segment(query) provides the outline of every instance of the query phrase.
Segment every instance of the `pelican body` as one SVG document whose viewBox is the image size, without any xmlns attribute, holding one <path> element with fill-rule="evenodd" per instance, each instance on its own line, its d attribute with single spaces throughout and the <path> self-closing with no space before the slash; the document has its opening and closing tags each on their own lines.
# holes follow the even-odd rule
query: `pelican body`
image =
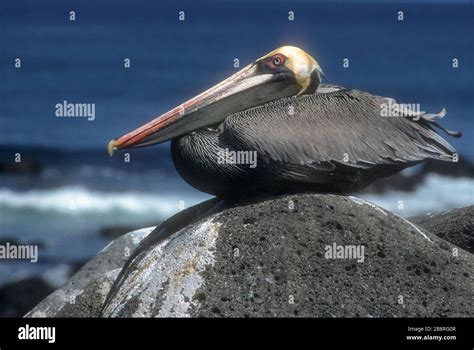
<svg viewBox="0 0 474 350">
<path fill-rule="evenodd" d="M 111 155 L 118 149 L 148 146 L 171 140 L 171 154 L 175 167 L 185 181 L 199 190 L 222 198 L 307 191 L 328 192 L 351 192 L 359 190 L 379 178 L 388 176 L 427 159 L 454 161 L 458 158 L 455 149 L 435 131 L 434 126 L 457 138 L 460 133 L 443 129 L 436 121 L 446 113 L 430 114 L 405 108 L 391 116 L 386 116 L 387 106 L 394 106 L 394 100 L 360 91 L 337 86 L 320 84 L 321 68 L 315 59 L 297 47 L 285 46 L 271 52 L 215 86 L 135 130 L 109 143 L 108 149 Z M 235 155 L 247 155 L 239 158 Z"/>
</svg>

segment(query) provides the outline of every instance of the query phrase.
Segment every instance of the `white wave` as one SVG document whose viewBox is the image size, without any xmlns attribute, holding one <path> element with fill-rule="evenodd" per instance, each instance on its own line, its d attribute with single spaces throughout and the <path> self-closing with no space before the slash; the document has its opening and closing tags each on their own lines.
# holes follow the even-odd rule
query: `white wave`
<svg viewBox="0 0 474 350">
<path fill-rule="evenodd" d="M 189 206 L 193 205 L 202 200 L 206 199 L 205 195 L 165 195 L 151 194 L 136 192 L 105 192 L 95 191 L 79 186 L 67 186 L 53 189 L 32 190 L 19 192 L 4 188 L 0 189 L 0 207 L 11 209 L 23 210 L 52 211 L 68 215 L 80 215 L 89 213 L 98 214 L 105 214 L 113 212 L 117 213 L 121 212 L 142 215 L 154 215 L 158 214 L 161 217 L 169 215 Z"/>
<path fill-rule="evenodd" d="M 169 195 L 163 195 L 129 191 L 125 192 L 104 192 L 91 190 L 80 186 L 66 186 L 61 188 L 21 191 L 14 191 L 4 188 L 0 188 L 0 209 L 31 210 L 45 212 L 54 212 L 65 215 L 83 215 L 92 214 L 96 215 L 115 214 L 131 214 L 139 216 L 166 217 L 182 209 L 209 198 L 209 196 L 204 194 L 188 192 Z M 404 217 L 430 212 L 465 206 L 474 204 L 474 179 L 468 178 L 452 178 L 429 173 L 421 184 L 412 192 L 393 191 L 382 194 L 358 194 L 357 196 Z M 399 208 L 402 203 L 403 209 Z"/>
<path fill-rule="evenodd" d="M 474 204 L 474 179 L 470 178 L 456 178 L 443 176 L 436 174 L 428 174 L 420 185 L 413 192 L 393 191 L 387 192 L 383 194 L 360 194 L 358 196 L 381 207 L 405 217 L 459 207 L 469 206 Z"/>
</svg>

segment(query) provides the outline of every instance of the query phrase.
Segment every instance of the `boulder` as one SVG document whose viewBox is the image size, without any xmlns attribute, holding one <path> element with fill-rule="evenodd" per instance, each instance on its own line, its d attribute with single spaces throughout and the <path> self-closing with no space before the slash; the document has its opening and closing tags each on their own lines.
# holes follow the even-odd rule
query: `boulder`
<svg viewBox="0 0 474 350">
<path fill-rule="evenodd" d="M 410 218 L 408 219 L 414 223 L 436 235 L 458 246 L 471 253 L 474 253 L 474 205 L 463 208 L 457 208 L 437 213 L 431 213 Z"/>
<path fill-rule="evenodd" d="M 52 316 L 59 317 L 262 317 L 268 316 L 331 317 L 472 317 L 474 313 L 472 297 L 474 286 L 472 274 L 474 262 L 472 254 L 434 234 L 436 225 L 428 226 L 429 220 L 422 221 L 423 228 L 356 197 L 326 194 L 296 194 L 242 204 L 224 204 L 214 199 L 178 213 L 153 230 L 149 228 L 129 233 L 117 239 L 86 265 L 64 286 L 48 297 L 28 313 L 28 317 Z M 472 207 L 454 211 L 451 228 L 459 227 L 453 223 L 468 223 L 472 215 Z M 455 235 L 445 234 L 446 238 L 456 242 L 462 241 L 451 239 Z"/>
<path fill-rule="evenodd" d="M 213 317 L 218 316 L 243 317 L 290 316 L 315 317 L 474 317 L 474 308 L 472 299 L 474 258 L 472 254 L 396 215 L 355 197 L 325 194 L 298 194 L 225 207 L 198 218 L 190 223 L 174 226 L 178 229 L 165 235 L 159 229 L 150 234 L 126 266 L 107 299 L 101 313 L 105 317 Z"/>
<path fill-rule="evenodd" d="M 75 274 L 71 278 L 65 285 L 52 293 L 27 313 L 25 317 L 98 317 L 106 297 L 114 281 L 121 269 L 141 240 L 147 236 L 153 229 L 152 227 L 134 231 L 120 237 L 112 242 L 107 246 L 95 257 L 87 263 Z"/>
</svg>

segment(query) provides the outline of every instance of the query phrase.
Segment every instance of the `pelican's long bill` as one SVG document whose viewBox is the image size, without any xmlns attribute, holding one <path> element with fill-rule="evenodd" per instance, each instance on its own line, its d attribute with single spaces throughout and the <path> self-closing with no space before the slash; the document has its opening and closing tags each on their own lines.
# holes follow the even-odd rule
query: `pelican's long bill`
<svg viewBox="0 0 474 350">
<path fill-rule="evenodd" d="M 109 142 L 108 149 L 110 156 L 118 149 L 147 146 L 163 142 L 189 133 L 200 128 L 217 124 L 221 122 L 230 114 L 280 98 L 286 95 L 291 95 L 293 91 L 288 91 L 288 87 L 281 83 L 286 79 L 281 75 L 289 75 L 285 72 L 279 74 L 259 73 L 259 66 L 254 63 L 244 68 L 227 79 L 149 122 L 133 131 Z"/>
<path fill-rule="evenodd" d="M 182 136 L 201 128 L 218 124 L 231 114 L 275 100 L 300 94 L 313 92 L 319 84 L 320 67 L 312 57 L 299 48 L 289 46 L 285 46 L 269 53 L 213 87 L 127 134 L 109 142 L 108 149 L 111 156 L 115 150 L 126 148 L 147 146 L 159 143 Z"/>
</svg>

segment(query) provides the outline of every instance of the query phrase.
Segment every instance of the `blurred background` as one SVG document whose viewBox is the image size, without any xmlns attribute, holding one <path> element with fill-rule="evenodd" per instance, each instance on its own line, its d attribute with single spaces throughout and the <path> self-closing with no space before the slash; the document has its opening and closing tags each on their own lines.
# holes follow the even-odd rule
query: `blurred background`
<svg viewBox="0 0 474 350">
<path fill-rule="evenodd" d="M 281 45 L 299 46 L 314 56 L 325 72 L 327 82 L 395 98 L 401 103 L 419 103 L 423 111 L 436 112 L 447 107 L 448 115 L 441 125 L 465 133 L 462 139 L 447 138 L 460 153 L 460 163 L 452 164 L 431 162 L 374 184 L 359 195 L 405 217 L 474 204 L 473 102 L 474 52 L 474 9 L 472 1 L 391 2 L 230 1 L 123 1 L 3 0 L 0 6 L 0 50 L 1 54 L 0 115 L 0 241 L 21 244 L 39 244 L 39 262 L 0 261 L 0 316 L 20 315 L 56 287 L 60 286 L 75 270 L 117 236 L 134 228 L 154 225 L 175 212 L 209 198 L 185 183 L 177 174 L 171 161 L 168 144 L 131 152 L 130 163 L 124 162 L 123 153 L 111 159 L 106 152 L 107 141 L 127 132 L 223 79 L 235 71 L 234 60 L 239 59 L 241 67 Z M 72 103 L 95 103 L 95 121 L 84 118 L 56 118 L 55 105 L 65 100 Z M 76 21 L 69 21 L 70 11 L 75 11 Z M 21 58 L 21 68 L 15 68 L 15 58 Z M 123 67 L 125 58 L 130 58 L 130 68 Z M 22 163 L 15 163 L 16 153 L 21 154 Z M 179 21 L 179 11 L 184 11 L 185 21 Z M 453 68 L 453 58 L 458 59 L 459 68 Z M 399 11 L 403 11 L 404 21 L 398 21 Z M 288 20 L 290 10 L 294 12 L 294 21 Z M 349 59 L 349 67 L 342 66 L 345 58 Z"/>
</svg>

